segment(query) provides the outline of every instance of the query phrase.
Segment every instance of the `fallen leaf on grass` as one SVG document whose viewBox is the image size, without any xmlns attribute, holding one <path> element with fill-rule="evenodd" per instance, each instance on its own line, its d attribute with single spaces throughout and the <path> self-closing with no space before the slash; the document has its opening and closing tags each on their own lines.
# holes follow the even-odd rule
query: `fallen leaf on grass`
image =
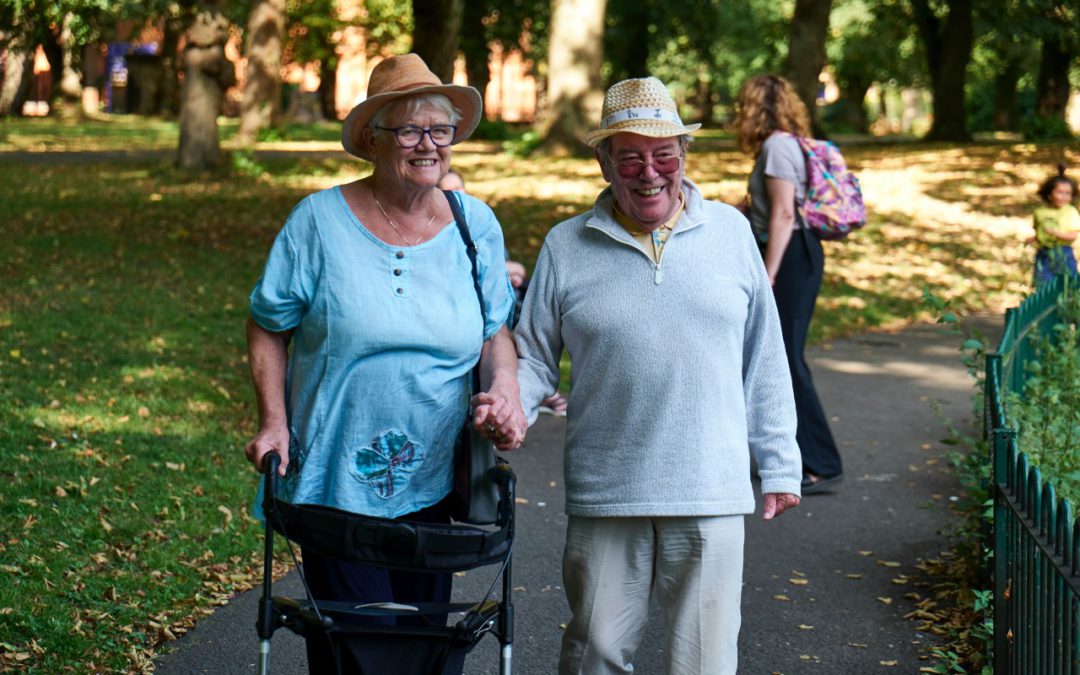
<svg viewBox="0 0 1080 675">
<path fill-rule="evenodd" d="M 225 515 L 225 527 L 228 528 L 233 518 L 232 510 L 223 505 L 218 505 L 217 510 Z"/>
</svg>

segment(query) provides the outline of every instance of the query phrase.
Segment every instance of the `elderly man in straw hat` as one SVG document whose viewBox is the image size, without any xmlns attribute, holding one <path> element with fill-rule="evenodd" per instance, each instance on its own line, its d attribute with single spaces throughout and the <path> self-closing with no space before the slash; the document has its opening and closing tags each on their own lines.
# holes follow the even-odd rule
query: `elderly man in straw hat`
<svg viewBox="0 0 1080 675">
<path fill-rule="evenodd" d="M 793 399 L 779 323 L 769 283 L 747 221 L 734 207 L 705 199 L 684 173 L 688 141 L 700 125 L 684 125 L 664 84 L 654 78 L 619 81 L 606 92 L 600 128 L 586 136 L 608 184 L 590 211 L 554 226 L 545 239 L 515 334 L 523 408 L 533 421 L 539 401 L 556 388 L 561 350 L 568 350 L 572 365 L 565 457 L 566 511 L 569 517 L 562 572 L 572 617 L 564 634 L 559 669 L 561 675 L 627 673 L 645 626 L 650 595 L 655 597 L 667 615 L 667 673 L 689 675 L 736 672 L 745 515 L 755 510 L 749 457 L 756 459 L 764 498 L 763 517 L 769 520 L 799 503 L 801 473 Z"/>
</svg>

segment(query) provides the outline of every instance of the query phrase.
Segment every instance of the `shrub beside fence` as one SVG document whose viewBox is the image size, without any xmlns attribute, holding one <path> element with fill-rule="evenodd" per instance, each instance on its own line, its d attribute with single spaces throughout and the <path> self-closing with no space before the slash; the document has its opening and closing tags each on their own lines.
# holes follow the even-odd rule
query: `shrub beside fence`
<svg viewBox="0 0 1080 675">
<path fill-rule="evenodd" d="M 1030 336 L 1048 334 L 1051 327 L 1060 320 L 1058 300 L 1066 280 L 1058 278 L 1006 313 L 1003 336 L 996 352 L 987 355 L 984 428 L 992 455 L 994 514 L 994 673 L 1026 674 L 1080 674 L 1080 525 L 1075 521 L 1073 505 L 1066 499 L 1059 499 L 1054 485 L 1044 481 L 1040 471 L 1018 447 L 1016 433 L 1008 424 L 1005 401 L 1009 393 L 1022 394 L 1029 361 L 1036 357 Z"/>
</svg>

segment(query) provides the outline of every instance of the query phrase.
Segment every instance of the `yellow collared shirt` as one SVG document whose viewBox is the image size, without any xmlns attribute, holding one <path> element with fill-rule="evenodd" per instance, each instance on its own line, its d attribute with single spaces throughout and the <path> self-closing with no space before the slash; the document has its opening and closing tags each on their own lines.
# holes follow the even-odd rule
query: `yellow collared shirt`
<svg viewBox="0 0 1080 675">
<path fill-rule="evenodd" d="M 654 263 L 660 263 L 665 245 L 685 208 L 684 198 L 680 190 L 678 207 L 670 219 L 652 231 L 644 231 L 628 216 L 621 211 L 617 203 L 613 201 L 613 214 L 616 220 L 642 247 L 645 252 L 650 256 Z"/>
</svg>

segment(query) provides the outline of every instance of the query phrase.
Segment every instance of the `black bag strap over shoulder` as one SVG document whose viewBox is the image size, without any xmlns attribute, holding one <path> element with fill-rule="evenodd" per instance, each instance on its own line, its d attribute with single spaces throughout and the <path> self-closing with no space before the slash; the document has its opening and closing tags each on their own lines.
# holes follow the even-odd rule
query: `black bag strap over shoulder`
<svg viewBox="0 0 1080 675">
<path fill-rule="evenodd" d="M 471 236 L 459 198 L 453 191 L 443 190 L 454 216 L 457 228 L 466 248 L 467 255 L 470 261 L 474 288 L 479 303 L 482 320 L 482 326 L 486 326 L 487 318 L 481 283 L 479 277 L 476 245 Z M 480 383 L 479 360 L 472 372 L 472 394 L 477 395 L 480 390 Z"/>
</svg>

